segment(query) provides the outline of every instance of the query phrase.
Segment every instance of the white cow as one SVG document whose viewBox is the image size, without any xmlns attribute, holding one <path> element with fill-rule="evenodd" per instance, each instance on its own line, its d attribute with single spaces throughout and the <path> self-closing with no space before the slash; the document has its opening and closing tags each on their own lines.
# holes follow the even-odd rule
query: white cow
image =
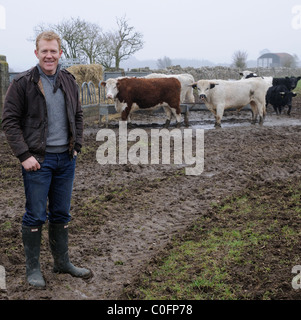
<svg viewBox="0 0 301 320">
<path fill-rule="evenodd" d="M 144 77 L 147 78 L 168 78 L 173 77 L 179 80 L 181 84 L 181 97 L 180 99 L 181 103 L 195 103 L 195 98 L 193 92 L 192 84 L 195 82 L 194 77 L 190 74 L 167 75 L 165 74 L 153 73 L 146 76 Z"/>
<path fill-rule="evenodd" d="M 273 77 L 261 77 L 251 71 L 246 70 L 246 71 L 241 72 L 240 75 L 242 76 L 241 80 L 248 79 L 256 78 L 260 78 L 266 81 L 269 86 L 267 89 L 267 91 L 269 87 L 273 86 Z"/>
<path fill-rule="evenodd" d="M 259 76 L 255 73 L 251 71 L 246 70 L 246 71 L 241 72 L 239 73 L 241 77 L 242 76 L 241 80 L 255 77 L 257 77 Z"/>
<path fill-rule="evenodd" d="M 216 120 L 215 127 L 221 127 L 221 121 L 225 110 L 232 108 L 241 109 L 250 103 L 253 112 L 252 123 L 255 124 L 258 114 L 260 118 L 259 122 L 262 126 L 265 114 L 265 109 L 266 83 L 261 79 L 246 79 L 248 80 L 230 81 L 201 80 L 194 84 L 193 83 L 193 88 L 197 88 L 200 99 L 204 102 L 206 106 L 215 116 Z"/>
</svg>

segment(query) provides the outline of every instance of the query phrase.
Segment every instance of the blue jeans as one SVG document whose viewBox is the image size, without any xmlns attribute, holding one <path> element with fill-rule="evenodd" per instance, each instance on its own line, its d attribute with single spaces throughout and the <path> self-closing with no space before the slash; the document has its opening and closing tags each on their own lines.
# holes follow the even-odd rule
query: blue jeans
<svg viewBox="0 0 301 320">
<path fill-rule="evenodd" d="M 70 222 L 71 217 L 70 213 L 71 199 L 75 170 L 75 166 L 76 162 L 75 158 L 71 160 L 70 159 L 68 150 L 67 152 L 56 154 L 46 153 L 44 162 L 41 165 L 41 170 L 27 172 L 22 166 L 22 172 L 24 184 L 26 200 L 25 213 L 22 222 L 24 226 L 39 226 L 44 224 L 48 218 L 49 222 L 58 224 Z M 48 200 L 48 214 L 47 212 L 47 198 Z"/>
</svg>

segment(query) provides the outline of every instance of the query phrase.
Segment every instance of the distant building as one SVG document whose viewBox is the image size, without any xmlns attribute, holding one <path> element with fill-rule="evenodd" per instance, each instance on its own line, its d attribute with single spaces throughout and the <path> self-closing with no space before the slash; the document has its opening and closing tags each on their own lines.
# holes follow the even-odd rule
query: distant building
<svg viewBox="0 0 301 320">
<path fill-rule="evenodd" d="M 81 60 L 76 58 L 72 58 L 64 59 L 61 58 L 59 62 L 61 64 L 61 68 L 65 68 L 66 69 L 74 65 L 76 65 L 87 64 Z"/>
<path fill-rule="evenodd" d="M 266 68 L 285 67 L 290 66 L 293 62 L 295 59 L 293 56 L 287 53 L 266 53 L 264 54 L 258 58 L 257 62 L 257 66 L 259 67 Z"/>
</svg>

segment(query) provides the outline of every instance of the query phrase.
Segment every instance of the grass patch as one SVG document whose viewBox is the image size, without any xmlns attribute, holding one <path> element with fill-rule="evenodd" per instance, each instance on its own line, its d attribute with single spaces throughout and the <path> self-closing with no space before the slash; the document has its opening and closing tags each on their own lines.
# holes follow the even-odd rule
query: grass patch
<svg viewBox="0 0 301 320">
<path fill-rule="evenodd" d="M 301 94 L 301 79 L 298 83 L 297 87 L 292 91 L 296 92 L 297 94 Z"/>
<path fill-rule="evenodd" d="M 176 237 L 168 248 L 148 267 L 146 271 L 131 288 L 127 288 L 125 292 L 127 298 L 134 299 L 159 300 L 163 299 L 172 300 L 205 300 L 274 299 L 284 297 L 288 300 L 298 293 L 291 288 L 292 275 L 291 270 L 293 266 L 299 264 L 301 233 L 300 229 L 301 187 L 301 181 L 289 181 L 288 184 L 266 184 L 260 187 L 254 186 L 242 194 L 226 199 L 220 204 L 214 203 L 209 211 L 202 217 L 183 235 Z"/>
</svg>

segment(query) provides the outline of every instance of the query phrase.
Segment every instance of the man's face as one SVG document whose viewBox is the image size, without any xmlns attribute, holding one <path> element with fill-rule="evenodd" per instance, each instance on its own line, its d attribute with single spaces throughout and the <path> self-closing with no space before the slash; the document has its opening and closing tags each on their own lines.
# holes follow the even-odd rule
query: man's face
<svg viewBox="0 0 301 320">
<path fill-rule="evenodd" d="M 62 50 L 59 50 L 59 45 L 56 39 L 52 40 L 48 41 L 48 40 L 41 39 L 38 44 L 38 49 L 35 50 L 35 54 L 39 61 L 39 64 L 43 72 L 47 75 L 54 75 L 56 72 L 59 60 L 62 54 Z"/>
</svg>

